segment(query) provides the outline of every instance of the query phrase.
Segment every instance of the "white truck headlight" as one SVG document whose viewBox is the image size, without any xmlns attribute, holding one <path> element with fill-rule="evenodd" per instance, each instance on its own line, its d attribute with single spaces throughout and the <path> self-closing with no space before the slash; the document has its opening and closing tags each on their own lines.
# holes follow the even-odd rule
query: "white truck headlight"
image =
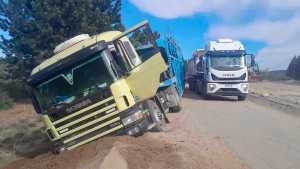
<svg viewBox="0 0 300 169">
<path fill-rule="evenodd" d="M 241 87 L 243 91 L 248 91 L 249 88 L 249 84 L 245 83 L 241 84 Z"/>
<path fill-rule="evenodd" d="M 214 91 L 212 90 L 216 89 L 217 85 L 216 87 L 216 84 L 208 84 L 208 90 L 210 91 Z"/>
<path fill-rule="evenodd" d="M 144 112 L 140 111 L 138 111 L 133 114 L 123 119 L 122 120 L 122 124 L 123 122 L 124 126 L 127 126 L 143 118 L 144 116 Z"/>
</svg>

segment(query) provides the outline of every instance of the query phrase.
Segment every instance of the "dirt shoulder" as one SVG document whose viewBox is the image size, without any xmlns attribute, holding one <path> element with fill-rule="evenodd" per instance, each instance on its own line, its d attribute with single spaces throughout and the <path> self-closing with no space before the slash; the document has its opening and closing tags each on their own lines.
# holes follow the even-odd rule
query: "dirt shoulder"
<svg viewBox="0 0 300 169">
<path fill-rule="evenodd" d="M 251 91 L 251 95 L 252 95 L 258 99 L 260 98 L 270 102 L 270 104 L 273 104 L 276 108 L 280 108 L 286 110 L 284 111 L 300 112 L 300 100 L 300 82 L 294 81 L 282 81 L 278 82 L 262 81 L 264 82 L 251 83 L 250 89 Z"/>
<path fill-rule="evenodd" d="M 212 138 L 208 136 L 196 134 L 184 128 L 184 120 L 187 115 L 184 110 L 180 113 L 174 114 L 169 114 L 171 122 L 167 127 L 165 132 L 158 133 L 150 132 L 141 137 L 135 138 L 126 136 L 112 137 L 107 137 L 81 147 L 72 151 L 67 151 L 59 155 L 54 155 L 43 148 L 39 155 L 25 156 L 19 157 L 20 159 L 3 167 L 3 169 L 16 169 L 20 168 L 33 169 L 90 169 L 163 169 L 183 169 L 187 168 L 192 169 L 248 169 L 249 167 L 230 149 L 226 145 L 220 138 Z M 32 140 L 26 140 L 33 143 L 29 149 L 39 149 L 39 147 L 33 145 L 37 142 Z M 46 143 L 45 140 L 36 144 Z"/>
</svg>

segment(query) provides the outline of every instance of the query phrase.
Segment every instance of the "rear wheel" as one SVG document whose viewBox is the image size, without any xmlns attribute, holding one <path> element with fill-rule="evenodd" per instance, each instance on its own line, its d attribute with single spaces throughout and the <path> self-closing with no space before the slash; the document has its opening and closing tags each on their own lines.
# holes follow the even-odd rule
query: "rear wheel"
<svg viewBox="0 0 300 169">
<path fill-rule="evenodd" d="M 156 103 L 156 102 L 152 100 L 147 100 L 149 101 L 146 101 L 145 105 L 149 112 L 152 120 L 154 124 L 154 127 L 152 129 L 156 131 L 163 131 L 166 124 L 164 115 L 159 107 Z"/>
<path fill-rule="evenodd" d="M 180 106 L 181 100 L 179 95 L 178 92 L 174 86 L 170 86 L 172 87 L 169 87 L 167 95 L 167 99 L 169 103 L 170 107 L 170 111 L 173 112 L 179 112 L 181 109 L 181 104 Z"/>
<path fill-rule="evenodd" d="M 194 91 L 195 93 L 196 89 L 196 83 L 194 81 L 190 80 L 189 85 L 189 89 L 190 91 Z"/>
</svg>

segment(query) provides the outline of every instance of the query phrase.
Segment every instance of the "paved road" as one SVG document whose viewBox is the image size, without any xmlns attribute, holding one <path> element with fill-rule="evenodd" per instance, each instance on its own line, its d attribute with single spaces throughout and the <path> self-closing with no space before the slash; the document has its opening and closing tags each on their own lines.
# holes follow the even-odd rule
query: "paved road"
<svg viewBox="0 0 300 169">
<path fill-rule="evenodd" d="M 186 118 L 184 126 L 188 129 L 195 132 L 204 133 L 214 137 L 216 136 L 224 139 L 226 143 L 236 151 L 242 159 L 246 161 L 253 169 L 300 169 L 300 118 L 271 107 L 267 105 L 255 104 L 257 103 L 251 101 L 239 102 L 232 100 L 221 99 L 219 100 L 204 100 L 192 94 L 190 96 L 183 98 L 184 112 L 186 114 Z"/>
</svg>

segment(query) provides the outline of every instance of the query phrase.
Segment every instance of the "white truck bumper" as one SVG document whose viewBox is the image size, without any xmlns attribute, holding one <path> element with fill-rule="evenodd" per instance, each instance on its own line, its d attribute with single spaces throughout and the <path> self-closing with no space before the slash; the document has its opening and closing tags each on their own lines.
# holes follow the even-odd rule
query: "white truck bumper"
<svg viewBox="0 0 300 169">
<path fill-rule="evenodd" d="M 249 92 L 249 83 L 207 83 L 207 94 L 209 95 L 213 95 L 230 96 L 244 96 L 248 94 Z"/>
</svg>

